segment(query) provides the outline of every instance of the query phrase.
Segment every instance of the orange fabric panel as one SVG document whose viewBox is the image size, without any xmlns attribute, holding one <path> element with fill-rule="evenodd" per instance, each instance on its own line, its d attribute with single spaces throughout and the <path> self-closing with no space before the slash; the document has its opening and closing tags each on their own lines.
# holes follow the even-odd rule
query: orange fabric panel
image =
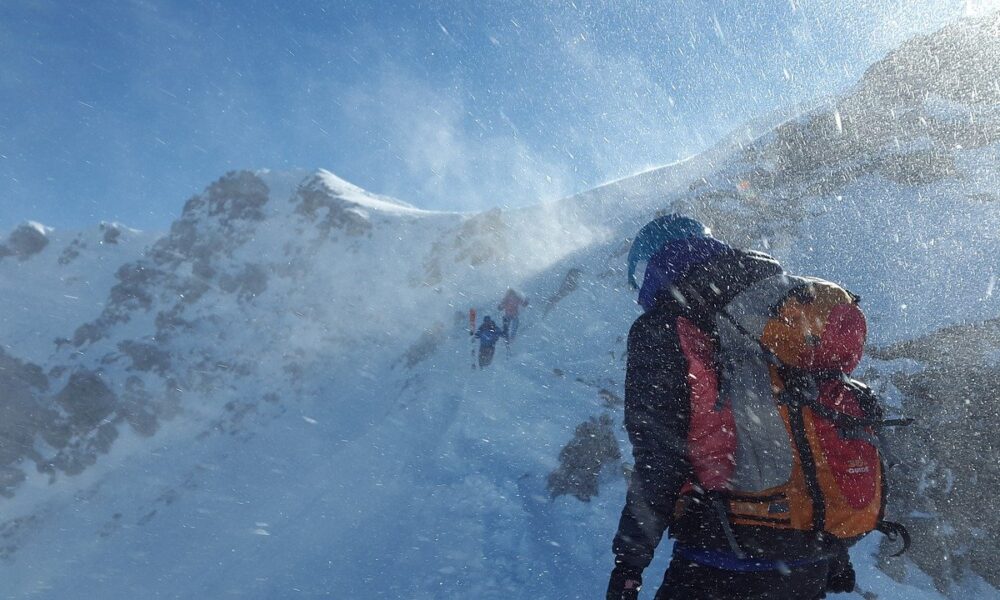
<svg viewBox="0 0 1000 600">
<path fill-rule="evenodd" d="M 863 506 L 852 506 L 852 502 L 846 497 L 828 460 L 825 452 L 819 451 L 815 453 L 817 475 L 826 506 L 826 531 L 840 538 L 852 538 L 872 531 L 876 526 L 881 512 L 882 496 L 882 480 L 881 465 L 876 452 L 873 467 L 874 488 L 869 502 Z M 810 444 L 818 450 L 822 445 L 817 429 L 818 418 L 807 408 L 804 415 L 806 434 Z"/>
<path fill-rule="evenodd" d="M 817 367 L 817 351 L 820 347 L 832 312 L 838 307 L 855 305 L 855 300 L 846 290 L 834 284 L 825 282 L 817 282 L 809 286 L 810 297 L 807 302 L 793 295 L 784 301 L 778 311 L 778 315 L 766 324 L 761 339 L 762 344 L 772 352 L 784 363 L 790 366 L 806 369 Z M 856 316 L 852 315 L 851 323 L 856 324 Z M 860 341 L 863 346 L 864 333 Z M 858 309 L 857 315 L 862 315 Z"/>
</svg>

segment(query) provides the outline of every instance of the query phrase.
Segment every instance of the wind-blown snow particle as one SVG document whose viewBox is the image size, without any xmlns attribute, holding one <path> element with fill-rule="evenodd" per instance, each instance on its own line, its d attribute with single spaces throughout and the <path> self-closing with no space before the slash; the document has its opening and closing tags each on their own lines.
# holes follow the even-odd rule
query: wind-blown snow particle
<svg viewBox="0 0 1000 600">
<path fill-rule="evenodd" d="M 713 15 L 712 19 L 713 21 L 713 27 L 718 38 L 724 41 L 724 34 L 719 21 L 716 15 Z"/>
</svg>

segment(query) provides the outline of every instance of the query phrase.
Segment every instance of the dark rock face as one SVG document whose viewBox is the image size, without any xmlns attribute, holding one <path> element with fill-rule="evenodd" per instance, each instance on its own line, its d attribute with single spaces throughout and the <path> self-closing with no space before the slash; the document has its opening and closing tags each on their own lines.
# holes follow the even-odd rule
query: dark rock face
<svg viewBox="0 0 1000 600">
<path fill-rule="evenodd" d="M 859 92 L 866 100 L 889 101 L 903 103 L 919 100 L 931 93 L 950 100 L 972 105 L 994 105 L 1000 103 L 1000 90 L 992 83 L 1000 79 L 1000 18 L 995 14 L 979 20 L 968 20 L 948 26 L 937 32 L 915 38 L 903 44 L 900 48 L 869 68 L 863 77 Z"/>
<path fill-rule="evenodd" d="M 242 300 L 248 301 L 265 292 L 268 285 L 268 272 L 266 268 L 257 264 L 246 264 L 243 269 L 234 275 L 224 274 L 219 277 L 219 287 L 223 290 L 230 293 L 237 293 Z"/>
<path fill-rule="evenodd" d="M 1000 320 L 946 328 L 921 338 L 872 351 L 874 357 L 884 360 L 908 359 L 920 363 L 921 369 L 892 373 L 888 379 L 903 395 L 903 414 L 916 418 L 915 424 L 889 434 L 891 448 L 902 464 L 891 472 L 890 508 L 894 517 L 908 525 L 915 542 L 907 556 L 933 578 L 939 590 L 946 591 L 952 581 L 960 580 L 971 570 L 995 586 L 1000 585 L 1000 571 L 995 558 L 995 549 L 1000 541 L 1000 527 L 995 490 L 1000 486 L 1000 449 L 995 423 L 1000 422 L 1000 409 L 995 398 L 1000 385 Z M 886 572 L 901 575 L 890 560 L 884 560 Z"/>
<path fill-rule="evenodd" d="M 185 205 L 181 218 L 174 222 L 168 235 L 155 244 L 149 255 L 158 266 L 175 265 L 186 260 L 211 262 L 212 258 L 230 251 L 252 235 L 253 225 L 265 219 L 263 208 L 269 200 L 270 189 L 261 178 L 249 171 L 233 171 L 210 185 L 204 193 L 190 199 Z"/>
<path fill-rule="evenodd" d="M 22 461 L 32 461 L 40 472 L 76 474 L 95 462 L 98 456 L 107 452 L 118 435 L 117 423 L 121 420 L 119 413 L 121 406 L 116 395 L 97 373 L 83 370 L 73 373 L 64 387 L 53 398 L 47 394 L 51 383 L 39 367 L 8 356 L 0 350 L 0 440 L 0 495 L 12 496 L 15 489 L 25 478 Z M 45 457 L 35 448 L 38 440 L 44 441 L 55 452 Z"/>
<path fill-rule="evenodd" d="M 158 421 L 150 397 L 139 378 L 133 376 L 127 380 L 121 408 L 121 414 L 137 433 L 144 436 L 151 436 L 158 430 Z"/>
<path fill-rule="evenodd" d="M 14 465 L 26 456 L 34 460 L 40 471 L 55 475 L 80 473 L 110 449 L 125 424 L 141 435 L 153 435 L 164 421 L 179 413 L 181 389 L 198 386 L 186 379 L 191 373 L 172 355 L 167 342 L 180 331 L 186 333 L 217 318 L 209 312 L 192 317 L 187 311 L 210 292 L 233 295 L 241 302 L 251 302 L 268 289 L 270 266 L 233 259 L 234 253 L 256 237 L 270 192 L 264 181 L 250 172 L 231 172 L 209 186 L 204 193 L 191 199 L 169 233 L 154 244 L 145 257 L 120 267 L 103 312 L 94 320 L 78 327 L 71 341 L 75 347 L 86 349 L 66 356 L 66 363 L 51 369 L 51 377 L 63 380 L 61 390 L 52 396 L 45 396 L 49 383 L 36 367 L 15 362 L 5 372 L 0 359 L 0 389 L 10 388 L 9 397 L 0 396 L 0 415 L 12 429 L 7 437 L 18 443 L 0 448 L 0 493 L 7 493 L 25 477 Z M 151 320 L 155 329 L 140 337 L 108 340 L 118 332 L 115 326 L 135 320 Z M 99 245 L 120 243 L 122 230 L 115 225 L 103 224 Z M 85 246 L 79 238 L 61 257 L 62 265 L 73 261 Z M 54 450 L 50 456 L 39 456 L 32 449 L 39 438 Z M 100 371 L 81 366 L 88 352 L 99 358 Z M 215 369 L 201 364 L 191 368 L 207 373 Z"/>
<path fill-rule="evenodd" d="M 132 369 L 145 372 L 154 371 L 162 375 L 166 374 L 171 366 L 171 358 L 168 352 L 153 344 L 127 340 L 118 344 L 118 349 L 132 360 Z"/>
<path fill-rule="evenodd" d="M 63 448 L 46 464 L 42 470 L 53 474 L 58 471 L 70 475 L 75 475 L 81 473 L 87 468 L 95 464 L 99 456 L 108 452 L 119 434 L 116 424 L 112 422 L 107 422 L 94 429 L 84 436 L 70 438 Z"/>
<path fill-rule="evenodd" d="M 57 262 L 61 265 L 67 265 L 71 263 L 79 257 L 82 250 L 86 247 L 79 238 L 74 240 L 67 246 L 63 250 Z"/>
<path fill-rule="evenodd" d="M 293 201 L 297 202 L 295 212 L 315 223 L 317 228 L 325 235 L 329 235 L 333 230 L 339 230 L 349 236 L 356 237 L 369 234 L 372 229 L 371 223 L 359 209 L 357 205 L 336 194 L 325 185 L 320 177 L 315 176 L 303 183 L 299 188 Z"/>
<path fill-rule="evenodd" d="M 75 330 L 73 337 L 71 341 L 74 346 L 79 347 L 87 343 L 91 343 L 103 337 L 105 330 L 98 321 L 82 325 Z"/>
<path fill-rule="evenodd" d="M 122 231 L 119 227 L 113 224 L 103 223 L 101 225 L 102 237 L 101 244 L 115 245 L 118 244 Z"/>
<path fill-rule="evenodd" d="M 69 416 L 69 424 L 73 430 L 82 432 L 89 431 L 114 412 L 118 402 L 115 395 L 99 376 L 92 372 L 82 371 L 71 375 L 67 384 L 55 397 L 55 401 L 66 410 Z"/>
<path fill-rule="evenodd" d="M 138 434 L 145 436 L 152 436 L 159 428 L 161 419 L 168 419 L 176 415 L 178 409 L 177 399 L 167 392 L 163 398 L 159 400 L 146 390 L 145 386 L 140 378 L 136 376 L 129 376 L 125 383 L 119 414 Z"/>
<path fill-rule="evenodd" d="M 241 299 L 250 300 L 267 289 L 268 272 L 260 265 L 247 265 L 234 274 L 225 274 L 216 266 L 219 260 L 232 255 L 233 251 L 253 238 L 257 224 L 265 218 L 263 208 L 269 199 L 269 189 L 264 181 L 251 172 L 239 171 L 229 173 L 210 185 L 203 194 L 191 198 L 186 204 L 181 218 L 174 222 L 169 233 L 154 244 L 147 257 L 121 267 L 116 274 L 117 282 L 111 291 L 109 303 L 98 319 L 80 326 L 73 335 L 72 343 L 78 347 L 104 339 L 115 324 L 129 321 L 135 312 L 152 310 L 161 295 L 169 297 L 175 306 L 165 308 L 158 319 L 180 323 L 183 307 L 198 301 L 214 285 L 239 294 Z M 103 243 L 117 243 L 121 231 L 113 226 L 105 226 Z M 191 276 L 178 275 L 177 270 L 186 263 L 191 263 Z"/>
<path fill-rule="evenodd" d="M 559 302 L 573 292 L 578 289 L 583 273 L 581 269 L 574 267 L 568 271 L 556 293 L 546 299 L 543 314 L 546 317 Z"/>
<path fill-rule="evenodd" d="M 211 185 L 202 197 L 202 202 L 206 205 L 208 215 L 216 218 L 225 225 L 235 220 L 260 221 L 264 219 L 263 207 L 269 200 L 269 188 L 259 177 L 249 171 L 235 171 L 227 174 Z M 188 205 L 183 212 L 188 213 Z"/>
<path fill-rule="evenodd" d="M 148 261 L 141 260 L 121 266 L 116 274 L 117 284 L 112 287 L 108 304 L 96 320 L 79 326 L 74 333 L 72 342 L 76 347 L 95 342 L 105 337 L 115 323 L 129 322 L 131 312 L 149 310 L 153 305 L 157 287 L 163 282 L 163 273 Z"/>
<path fill-rule="evenodd" d="M 994 82 L 1000 79 L 1000 17 L 994 15 L 986 19 L 961 22 L 929 35 L 916 38 L 872 66 L 848 95 L 783 124 L 743 148 L 742 158 L 722 167 L 714 180 L 698 180 L 674 208 L 700 215 L 711 224 L 716 235 L 739 246 L 797 230 L 807 215 L 806 198 L 834 196 L 862 177 L 877 175 L 902 185 L 919 186 L 964 176 L 957 157 L 960 151 L 989 145 L 1000 140 L 1000 120 L 997 116 L 1000 92 Z"/>
<path fill-rule="evenodd" d="M 123 265 L 116 274 L 118 282 L 111 290 L 110 299 L 113 304 L 122 305 L 130 305 L 135 308 L 149 309 L 153 299 L 150 289 L 155 282 L 158 272 L 142 262 Z"/>
<path fill-rule="evenodd" d="M 81 234 L 64 247 L 57 262 L 61 265 L 66 265 L 70 264 L 89 248 L 85 235 Z M 107 246 L 118 245 L 122 239 L 123 229 L 119 224 L 102 222 L 99 227 L 100 238 L 97 245 L 100 246 Z"/>
<path fill-rule="evenodd" d="M 35 437 L 59 416 L 46 402 L 44 396 L 49 387 L 49 380 L 38 366 L 23 362 L 8 355 L 0 348 L 0 441 L 0 495 L 11 496 L 13 488 L 24 479 L 24 474 L 13 465 L 26 458 L 41 462 L 41 458 L 34 449 Z"/>
<path fill-rule="evenodd" d="M 147 437 L 180 411 L 181 389 L 210 393 L 227 376 L 252 374 L 250 365 L 220 361 L 205 350 L 189 362 L 173 355 L 170 343 L 180 335 L 199 335 L 210 330 L 225 338 L 225 320 L 213 311 L 215 302 L 249 304 L 268 291 L 272 276 L 281 275 L 279 268 L 267 262 L 248 262 L 244 250 L 258 238 L 271 193 L 266 183 L 252 172 L 230 172 L 190 200 L 168 234 L 158 240 L 144 257 L 119 267 L 103 311 L 95 320 L 79 326 L 70 340 L 63 340 L 59 350 L 64 360 L 50 369 L 51 382 L 41 369 L 0 353 L 0 477 L 0 494 L 10 494 L 25 478 L 25 458 L 51 477 L 82 472 L 110 449 L 125 425 Z M 366 210 L 330 189 L 319 175 L 303 182 L 293 198 L 295 212 L 322 234 L 313 243 L 338 235 L 361 238 L 373 229 Z M 122 242 L 123 229 L 113 224 L 102 224 L 99 236 L 89 243 L 81 236 L 69 243 L 58 258 L 61 265 L 70 264 L 86 250 Z M 2 253 L 24 257 L 41 251 L 49 241 L 40 229 L 26 224 L 8 237 Z M 440 326 L 409 351 L 405 359 L 412 366 L 431 355 L 444 332 Z M 122 336 L 118 325 L 135 322 L 140 333 Z M 49 447 L 42 453 L 35 450 L 40 440 Z M 292 238 L 285 245 L 296 248 Z"/>
<path fill-rule="evenodd" d="M 604 414 L 599 417 L 593 417 L 577 426 L 574 436 L 561 451 L 559 456 L 560 466 L 548 476 L 547 487 L 552 498 L 564 495 L 572 495 L 582 501 L 588 501 L 599 493 L 599 477 L 605 467 L 613 465 L 622 459 L 612 428 L 614 422 L 609 414 Z"/>
<path fill-rule="evenodd" d="M 49 243 L 48 237 L 36 227 L 29 224 L 23 224 L 18 227 L 11 233 L 3 244 L 0 244 L 0 258 L 7 256 L 14 256 L 22 260 L 26 259 L 41 252 Z"/>
</svg>

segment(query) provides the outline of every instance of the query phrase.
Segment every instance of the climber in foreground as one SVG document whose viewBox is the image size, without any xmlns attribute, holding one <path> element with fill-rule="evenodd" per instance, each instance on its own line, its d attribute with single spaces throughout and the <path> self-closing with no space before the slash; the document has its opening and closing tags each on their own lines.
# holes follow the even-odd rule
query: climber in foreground
<svg viewBox="0 0 1000 600">
<path fill-rule="evenodd" d="M 484 368 L 491 364 L 495 351 L 495 346 L 498 340 L 503 337 L 503 333 L 494 321 L 489 316 L 485 316 L 481 325 L 475 334 L 475 337 L 480 340 L 480 344 L 478 358 L 480 368 Z"/>
<path fill-rule="evenodd" d="M 632 443 L 635 463 L 613 548 L 615 562 L 607 592 L 608 600 L 637 599 L 643 573 L 666 529 L 674 542 L 672 559 L 655 599 L 756 600 L 819 599 L 829 592 L 851 592 L 856 584 L 847 546 L 874 529 L 889 528 L 881 519 L 884 498 L 882 464 L 874 438 L 882 416 L 875 396 L 864 385 L 848 377 L 860 359 L 867 328 L 856 296 L 831 282 L 788 275 L 773 258 L 760 253 L 735 249 L 716 239 L 698 220 L 667 214 L 642 228 L 628 257 L 628 280 L 637 288 L 637 266 L 646 261 L 638 301 L 645 312 L 630 327 L 625 391 L 625 425 Z"/>
</svg>

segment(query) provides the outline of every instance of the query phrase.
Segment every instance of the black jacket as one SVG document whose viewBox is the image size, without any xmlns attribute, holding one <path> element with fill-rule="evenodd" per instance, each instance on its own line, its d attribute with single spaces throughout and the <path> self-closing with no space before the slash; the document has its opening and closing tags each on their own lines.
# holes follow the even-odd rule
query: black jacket
<svg viewBox="0 0 1000 600">
<path fill-rule="evenodd" d="M 675 327 L 678 316 L 684 316 L 710 335 L 714 335 L 714 314 L 752 283 L 782 272 L 780 265 L 769 256 L 756 252 L 732 250 L 716 258 L 691 268 L 679 282 L 658 294 L 654 308 L 638 318 L 629 332 L 627 369 L 625 389 L 625 425 L 633 446 L 634 467 L 613 548 L 618 562 L 640 570 L 644 569 L 652 559 L 654 550 L 668 526 L 677 543 L 690 547 L 727 549 L 729 545 L 718 515 L 705 503 L 691 502 L 675 523 L 674 511 L 681 487 L 693 477 L 687 445 L 690 410 L 690 391 L 687 381 L 688 366 Z M 809 555 L 819 551 L 809 534 L 763 527 L 734 527 L 741 548 L 752 556 L 783 558 Z"/>
</svg>

